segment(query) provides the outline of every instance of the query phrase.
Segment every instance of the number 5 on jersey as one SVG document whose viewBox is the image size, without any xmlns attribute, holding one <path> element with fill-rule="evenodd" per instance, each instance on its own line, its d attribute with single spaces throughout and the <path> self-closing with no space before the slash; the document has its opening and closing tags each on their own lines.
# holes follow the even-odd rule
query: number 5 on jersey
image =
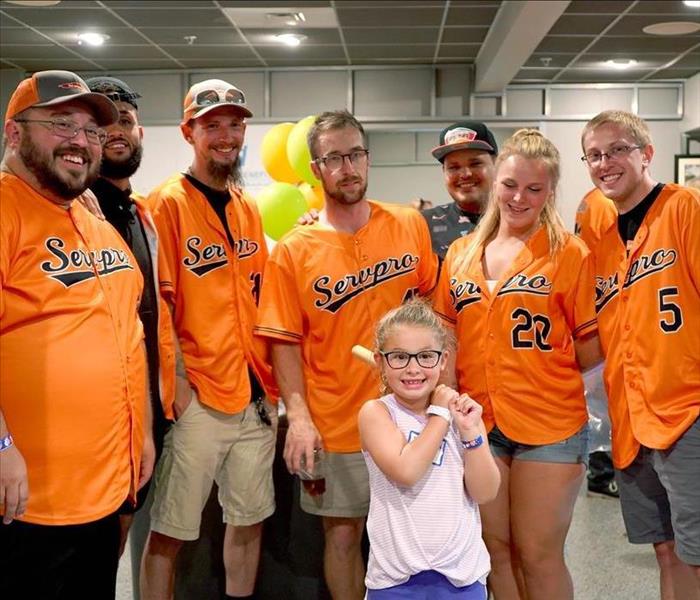
<svg viewBox="0 0 700 600">
<path fill-rule="evenodd" d="M 683 324 L 683 318 L 681 309 L 679 305 L 670 298 L 677 297 L 679 293 L 677 287 L 666 287 L 658 290 L 658 297 L 660 318 L 659 323 L 660 328 L 666 333 L 673 333 L 679 330 Z"/>
</svg>

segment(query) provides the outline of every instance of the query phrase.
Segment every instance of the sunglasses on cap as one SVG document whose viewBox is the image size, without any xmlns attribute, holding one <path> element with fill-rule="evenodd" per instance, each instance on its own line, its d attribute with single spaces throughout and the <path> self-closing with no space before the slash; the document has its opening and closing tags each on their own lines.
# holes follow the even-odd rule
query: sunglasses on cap
<svg viewBox="0 0 700 600">
<path fill-rule="evenodd" d="M 245 95 L 239 90 L 234 88 L 230 88 L 224 91 L 213 89 L 203 90 L 197 94 L 186 110 L 187 111 L 198 108 L 202 108 L 217 104 L 226 104 L 245 105 Z"/>
</svg>

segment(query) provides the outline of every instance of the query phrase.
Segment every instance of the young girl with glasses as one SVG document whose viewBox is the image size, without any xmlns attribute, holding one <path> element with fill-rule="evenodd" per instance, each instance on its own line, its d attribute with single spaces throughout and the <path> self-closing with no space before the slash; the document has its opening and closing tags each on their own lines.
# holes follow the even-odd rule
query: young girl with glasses
<svg viewBox="0 0 700 600">
<path fill-rule="evenodd" d="M 479 404 L 438 381 L 447 364 L 447 333 L 440 320 L 427 304 L 415 299 L 391 311 L 377 325 L 375 359 L 388 394 L 363 406 L 358 418 L 363 453 L 368 467 L 371 498 L 367 525 L 370 543 L 370 554 L 366 580 L 368 600 L 390 600 L 402 598 L 439 600 L 443 598 L 482 600 L 486 598 L 485 580 L 490 568 L 489 557 L 481 537 L 481 523 L 477 504 L 495 498 L 501 477 L 489 450 Z"/>
</svg>

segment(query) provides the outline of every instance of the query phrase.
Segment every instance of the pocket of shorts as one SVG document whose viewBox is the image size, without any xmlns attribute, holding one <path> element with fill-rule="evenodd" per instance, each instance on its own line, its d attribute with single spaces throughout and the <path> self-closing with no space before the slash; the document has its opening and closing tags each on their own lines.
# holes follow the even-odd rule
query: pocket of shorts
<svg viewBox="0 0 700 600">
<path fill-rule="evenodd" d="M 180 422 L 193 411 L 193 406 L 199 404 L 198 396 L 196 391 L 193 388 L 191 391 L 191 400 L 184 412 L 183 412 L 175 422 L 176 423 Z"/>
</svg>

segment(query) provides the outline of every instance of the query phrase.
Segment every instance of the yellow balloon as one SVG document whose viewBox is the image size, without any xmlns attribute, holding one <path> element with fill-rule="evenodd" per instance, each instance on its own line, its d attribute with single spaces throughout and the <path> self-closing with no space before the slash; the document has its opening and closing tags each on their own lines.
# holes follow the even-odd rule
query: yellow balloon
<svg viewBox="0 0 700 600">
<path fill-rule="evenodd" d="M 320 183 L 311 170 L 310 165 L 311 157 L 307 142 L 307 136 L 308 132 L 316 118 L 312 115 L 305 118 L 296 123 L 291 131 L 287 140 L 287 156 L 289 163 L 298 175 L 299 180 L 302 180 L 314 186 Z"/>
<path fill-rule="evenodd" d="M 287 156 L 287 139 L 294 126 L 294 123 L 288 122 L 278 124 L 274 126 L 267 132 L 263 138 L 261 148 L 261 157 L 263 165 L 270 177 L 276 181 L 290 183 L 297 183 L 301 179 L 289 163 Z"/>
<path fill-rule="evenodd" d="M 319 211 L 322 210 L 325 204 L 325 198 L 323 190 L 321 186 L 312 186 L 304 181 L 299 187 L 307 202 L 309 209 L 315 209 Z"/>
<path fill-rule="evenodd" d="M 265 233 L 272 239 L 277 241 L 286 233 L 293 228 L 297 221 L 308 209 L 307 203 L 302 193 L 296 186 L 281 182 L 275 182 L 265 187 L 258 193 L 256 200 Z"/>
</svg>

